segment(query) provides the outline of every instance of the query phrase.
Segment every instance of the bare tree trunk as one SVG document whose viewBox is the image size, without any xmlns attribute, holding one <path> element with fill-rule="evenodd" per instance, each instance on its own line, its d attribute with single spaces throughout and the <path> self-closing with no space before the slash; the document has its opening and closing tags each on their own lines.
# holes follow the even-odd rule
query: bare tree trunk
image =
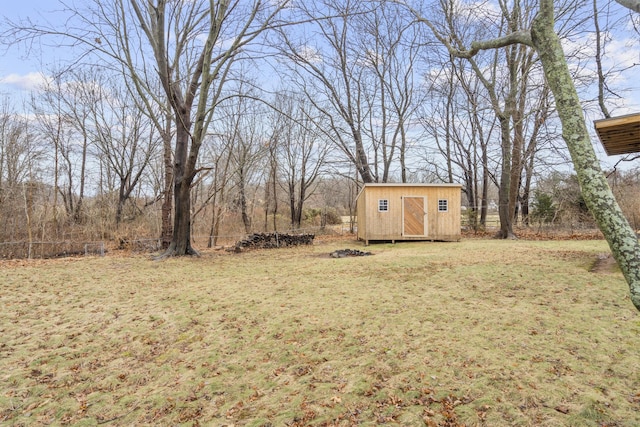
<svg viewBox="0 0 640 427">
<path fill-rule="evenodd" d="M 221 201 L 214 205 L 212 209 L 213 215 L 209 239 L 208 248 L 216 246 L 218 241 L 220 231 L 220 227 L 222 218 L 223 207 L 222 205 L 223 195 L 220 195 Z"/>
<path fill-rule="evenodd" d="M 269 211 L 271 203 L 271 187 L 272 189 L 271 181 L 272 173 L 270 169 L 269 173 L 269 177 L 266 182 L 264 192 L 264 218 L 263 231 L 268 233 L 269 215 Z"/>
<path fill-rule="evenodd" d="M 300 223 L 296 221 L 297 217 L 296 201 L 295 194 L 295 182 L 289 181 L 288 188 L 289 199 L 290 217 L 290 222 L 292 229 L 296 229 L 300 228 Z"/>
<path fill-rule="evenodd" d="M 306 192 L 307 184 L 304 178 L 304 170 L 303 170 L 300 184 L 300 188 L 297 200 L 296 213 L 295 220 L 298 229 L 299 227 L 300 229 L 303 215 L 303 208 L 304 202 L 306 198 Z"/>
<path fill-rule="evenodd" d="M 246 233 L 251 233 L 251 220 L 248 214 L 248 207 L 246 193 L 246 185 L 244 171 L 240 171 L 239 184 L 240 200 L 241 216 L 244 228 Z"/>
<path fill-rule="evenodd" d="M 640 245 L 637 237 L 621 210 L 602 171 L 589 137 L 589 133 L 584 119 L 583 112 L 564 54 L 560 41 L 554 30 L 554 5 L 552 0 L 540 0 L 540 11 L 532 23 L 531 36 L 533 44 L 537 50 L 548 82 L 554 95 L 562 126 L 563 137 L 569 150 L 585 201 L 604 235 L 615 258 L 630 288 L 631 299 L 636 308 L 640 311 Z"/>
<path fill-rule="evenodd" d="M 52 212 L 53 216 L 54 238 L 58 239 L 59 232 L 58 203 L 59 181 L 59 167 L 60 143 L 62 131 L 62 116 L 58 113 L 56 131 L 54 141 L 54 173 L 53 204 Z"/>
<path fill-rule="evenodd" d="M 480 227 L 486 227 L 486 223 L 488 211 L 488 191 L 490 179 L 489 180 L 488 160 L 488 156 L 486 146 L 485 144 L 482 149 L 482 163 L 483 167 L 482 186 L 481 206 L 480 211 Z"/>
<path fill-rule="evenodd" d="M 116 227 L 118 227 L 122 220 L 122 214 L 125 200 L 126 200 L 124 196 L 124 183 L 121 182 L 119 188 L 118 200 L 116 208 L 116 216 L 115 214 Z"/>
<path fill-rule="evenodd" d="M 499 190 L 499 204 L 498 208 L 500 223 L 500 230 L 497 236 L 504 239 L 511 239 L 516 237 L 513 232 L 512 217 L 509 200 L 510 190 L 512 184 L 511 179 L 511 141 L 509 129 L 510 125 L 509 117 L 502 114 L 499 118 L 501 129 L 501 147 L 502 155 L 501 174 Z"/>
<path fill-rule="evenodd" d="M 401 183 L 407 183 L 407 177 L 406 154 L 407 145 L 406 140 L 406 130 L 403 124 L 401 131 L 400 129 L 401 135 L 400 157 L 401 177 Z"/>
<path fill-rule="evenodd" d="M 186 110 L 177 124 L 176 139 L 176 149 L 174 167 L 174 200 L 175 212 L 173 226 L 174 231 L 170 245 L 165 254 L 168 255 L 197 255 L 197 251 L 194 250 L 191 245 L 191 186 L 193 179 L 193 175 L 186 172 L 187 160 L 186 160 L 190 136 L 188 130 L 190 126 L 190 120 Z"/>
<path fill-rule="evenodd" d="M 167 119 L 166 130 L 162 133 L 163 145 L 164 186 L 163 193 L 163 199 L 161 207 L 161 240 L 162 248 L 166 250 L 169 246 L 172 238 L 173 230 L 172 224 L 173 192 L 173 173 L 171 137 L 171 124 L 170 115 L 167 113 Z"/>
<path fill-rule="evenodd" d="M 638 13 L 640 13 L 640 0 L 615 0 L 616 2 L 625 7 Z"/>
<path fill-rule="evenodd" d="M 522 156 L 524 144 L 524 125 L 523 120 L 524 96 L 521 96 L 522 101 L 518 107 L 513 111 L 513 139 L 511 161 L 511 183 L 509 197 L 509 207 L 512 217 L 513 224 L 517 224 L 518 216 L 518 205 L 522 172 L 523 169 Z"/>
<path fill-rule="evenodd" d="M 595 33 L 595 39 L 596 47 L 595 58 L 598 76 L 598 104 L 603 114 L 607 119 L 611 116 L 605 104 L 604 96 L 605 88 L 605 77 L 602 65 L 602 57 L 603 53 L 602 44 L 602 35 L 599 24 L 598 13 L 597 0 L 593 0 L 593 14 Z"/>
<path fill-rule="evenodd" d="M 32 225 L 33 203 L 33 182 L 30 181 L 28 185 L 23 182 L 23 187 L 24 207 L 26 220 L 26 224 L 28 237 L 28 249 L 27 258 L 30 259 L 32 258 L 32 252 L 33 240 Z"/>
<path fill-rule="evenodd" d="M 74 211 L 73 216 L 74 222 L 78 223 L 82 222 L 83 218 L 82 209 L 83 211 L 83 204 L 85 187 L 86 163 L 87 158 L 88 138 L 86 134 L 83 137 L 83 144 L 81 160 L 80 177 L 80 183 L 78 199 Z"/>
<path fill-rule="evenodd" d="M 191 209 L 190 190 L 194 179 L 199 172 L 197 163 L 202 144 L 222 95 L 231 67 L 241 50 L 269 28 L 272 22 L 288 2 L 267 5 L 260 1 L 251 2 L 225 1 L 193 2 L 145 2 L 129 0 L 136 17 L 136 21 L 153 52 L 158 77 L 171 106 L 176 128 L 176 141 L 173 165 L 174 191 L 174 224 L 171 243 L 161 257 L 198 254 L 191 246 Z M 225 23 L 235 20 L 234 12 L 242 19 L 235 28 L 234 35 L 226 40 L 231 42 L 228 48 L 221 47 L 220 39 Z M 206 35 L 201 46 L 196 48 L 191 43 L 196 34 L 200 36 Z M 129 57 L 128 67 L 136 74 Z M 168 31 L 176 31 L 172 36 Z"/>
<path fill-rule="evenodd" d="M 522 208 L 521 215 L 523 224 L 528 227 L 530 224 L 530 208 L 529 201 L 531 192 L 531 188 L 533 171 L 535 156 L 533 154 L 529 157 L 529 161 L 525 169 L 526 176 L 521 199 Z"/>
<path fill-rule="evenodd" d="M 452 108 L 454 92 L 454 82 L 453 75 L 455 71 L 454 55 L 450 55 L 451 73 L 448 83 L 448 93 L 446 99 L 445 133 L 446 154 L 447 164 L 447 183 L 453 183 L 452 155 L 451 148 L 451 144 Z"/>
<path fill-rule="evenodd" d="M 273 232 L 277 232 L 278 227 L 277 226 L 278 200 L 277 193 L 277 182 L 276 171 L 274 171 L 274 174 L 272 182 L 273 204 Z"/>
<path fill-rule="evenodd" d="M 269 177 L 265 185 L 265 209 L 264 228 L 265 232 L 268 231 L 269 219 L 269 211 L 273 202 L 273 232 L 277 231 L 277 223 L 276 219 L 277 209 L 277 169 L 278 165 L 277 152 L 278 138 L 274 136 L 271 139 L 269 143 L 269 170 L 268 175 Z"/>
</svg>

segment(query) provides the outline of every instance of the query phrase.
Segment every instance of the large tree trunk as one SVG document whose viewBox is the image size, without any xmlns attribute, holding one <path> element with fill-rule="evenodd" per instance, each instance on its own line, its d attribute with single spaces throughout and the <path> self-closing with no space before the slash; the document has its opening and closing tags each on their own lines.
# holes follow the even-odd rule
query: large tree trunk
<svg viewBox="0 0 640 427">
<path fill-rule="evenodd" d="M 181 120 L 177 120 L 175 160 L 173 169 L 174 171 L 174 200 L 175 212 L 173 224 L 173 233 L 170 245 L 161 257 L 187 255 L 197 255 L 198 253 L 192 248 L 190 235 L 191 227 L 191 186 L 193 179 L 193 175 L 189 169 L 187 163 L 186 158 L 188 150 L 190 137 L 188 129 L 190 126 L 190 119 L 187 113 L 183 113 Z"/>
<path fill-rule="evenodd" d="M 501 174 L 499 192 L 499 204 L 498 208 L 500 223 L 500 230 L 497 237 L 504 239 L 512 239 L 516 237 L 513 232 L 512 219 L 512 214 L 509 204 L 509 199 L 510 189 L 512 184 L 511 179 L 511 157 L 510 124 L 508 116 L 499 117 L 501 129 L 501 136 L 502 140 L 501 144 L 502 156 Z"/>
<path fill-rule="evenodd" d="M 198 253 L 191 247 L 190 235 L 191 227 L 191 212 L 190 183 L 185 180 L 178 181 L 177 179 L 174 189 L 175 214 L 174 217 L 174 231 L 172 240 L 168 249 L 165 255 L 193 255 Z"/>
<path fill-rule="evenodd" d="M 356 166 L 364 183 L 371 183 L 375 182 L 370 166 L 359 134 L 355 137 L 356 147 L 356 153 L 355 158 L 356 162 Z"/>
<path fill-rule="evenodd" d="M 531 31 L 532 41 L 539 54 L 547 80 L 555 98 L 558 113 L 562 123 L 563 137 L 568 147 L 585 201 L 607 241 L 614 257 L 618 264 L 630 288 L 631 299 L 636 308 L 640 311 L 640 245 L 636 235 L 623 214 L 608 184 L 592 146 L 580 102 L 558 37 L 554 30 L 553 0 L 540 0 L 540 10 L 533 22 Z"/>
</svg>

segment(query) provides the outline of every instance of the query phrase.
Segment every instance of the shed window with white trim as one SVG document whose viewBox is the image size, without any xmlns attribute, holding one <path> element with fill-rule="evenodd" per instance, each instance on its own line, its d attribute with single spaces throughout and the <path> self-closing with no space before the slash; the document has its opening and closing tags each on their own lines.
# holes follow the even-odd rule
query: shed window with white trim
<svg viewBox="0 0 640 427">
<path fill-rule="evenodd" d="M 439 199 L 438 202 L 438 211 L 441 212 L 448 212 L 448 199 Z"/>
<path fill-rule="evenodd" d="M 381 212 L 388 212 L 389 208 L 389 203 L 388 199 L 379 199 L 378 204 L 378 211 Z"/>
</svg>

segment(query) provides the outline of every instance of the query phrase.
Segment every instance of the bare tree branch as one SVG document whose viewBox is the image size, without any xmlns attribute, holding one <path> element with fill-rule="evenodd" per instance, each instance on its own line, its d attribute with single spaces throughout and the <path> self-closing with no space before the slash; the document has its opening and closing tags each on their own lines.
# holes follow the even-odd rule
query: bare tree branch
<svg viewBox="0 0 640 427">
<path fill-rule="evenodd" d="M 640 13 L 640 0 L 615 0 L 617 3 L 637 13 Z"/>
</svg>

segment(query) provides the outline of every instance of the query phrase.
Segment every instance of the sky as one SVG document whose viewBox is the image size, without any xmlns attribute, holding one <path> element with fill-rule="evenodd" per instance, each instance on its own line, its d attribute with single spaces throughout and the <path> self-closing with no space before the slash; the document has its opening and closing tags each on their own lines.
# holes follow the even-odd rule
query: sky
<svg viewBox="0 0 640 427">
<path fill-rule="evenodd" d="M 12 46 L 8 48 L 3 46 L 0 52 L 1 57 L 0 64 L 0 93 L 13 94 L 33 89 L 43 78 L 41 71 L 43 62 L 55 61 L 55 59 L 61 52 L 50 51 L 42 54 L 35 51 L 29 52 L 22 46 Z M 0 24 L 0 32 L 6 31 L 5 18 L 14 21 L 29 18 L 36 20 L 49 18 L 54 15 L 50 12 L 57 7 L 57 2 L 50 0 L 16 0 L 4 1 L 0 13 L 1 19 Z"/>
<path fill-rule="evenodd" d="M 8 48 L 2 46 L 0 50 L 0 95 L 7 95 L 17 101 L 26 96 L 45 80 L 41 70 L 53 69 L 58 59 L 64 59 L 65 50 L 49 48 L 41 52 L 37 49 L 29 51 L 23 46 L 12 46 Z M 57 0 L 5 0 L 0 11 L 0 34 L 6 29 L 4 20 L 17 21 L 28 18 L 38 21 L 48 20 L 54 23 L 56 18 L 55 9 L 61 8 Z M 625 106 L 614 110 L 614 115 L 625 114 L 632 112 L 640 111 L 640 80 L 635 78 L 636 71 L 634 67 L 634 72 L 628 72 L 619 77 L 625 80 L 622 86 L 633 88 L 631 92 L 622 93 Z M 627 66 L 640 63 L 640 49 L 636 40 L 631 44 L 626 40 L 615 40 L 607 46 L 610 51 L 616 51 L 612 55 L 618 66 Z M 605 151 L 598 144 L 594 144 L 600 158 Z M 82 4 L 82 0 L 77 0 L 78 4 Z M 603 117 L 591 117 L 597 119 Z"/>
<path fill-rule="evenodd" d="M 56 58 L 64 58 L 64 51 L 60 49 L 46 49 L 42 53 L 35 50 L 28 52 L 24 46 L 14 46 L 7 49 L 3 48 L 0 52 L 2 59 L 0 63 L 0 93 L 33 89 L 37 83 L 41 82 L 43 78 L 41 70 L 46 69 L 56 62 Z M 28 18 L 36 20 L 51 20 L 55 23 L 55 9 L 60 7 L 57 0 L 5 0 L 0 11 L 0 16 L 13 21 Z M 626 45 L 624 39 L 616 42 L 615 38 L 608 48 L 616 51 L 614 56 L 619 64 L 629 65 L 640 62 L 640 55 L 638 47 Z M 5 28 L 3 18 L 0 22 L 0 34 Z M 634 108 L 640 104 L 631 101 L 630 103 Z M 640 91 L 640 84 L 635 84 L 636 88 Z M 622 78 L 629 78 L 628 74 Z"/>
</svg>

